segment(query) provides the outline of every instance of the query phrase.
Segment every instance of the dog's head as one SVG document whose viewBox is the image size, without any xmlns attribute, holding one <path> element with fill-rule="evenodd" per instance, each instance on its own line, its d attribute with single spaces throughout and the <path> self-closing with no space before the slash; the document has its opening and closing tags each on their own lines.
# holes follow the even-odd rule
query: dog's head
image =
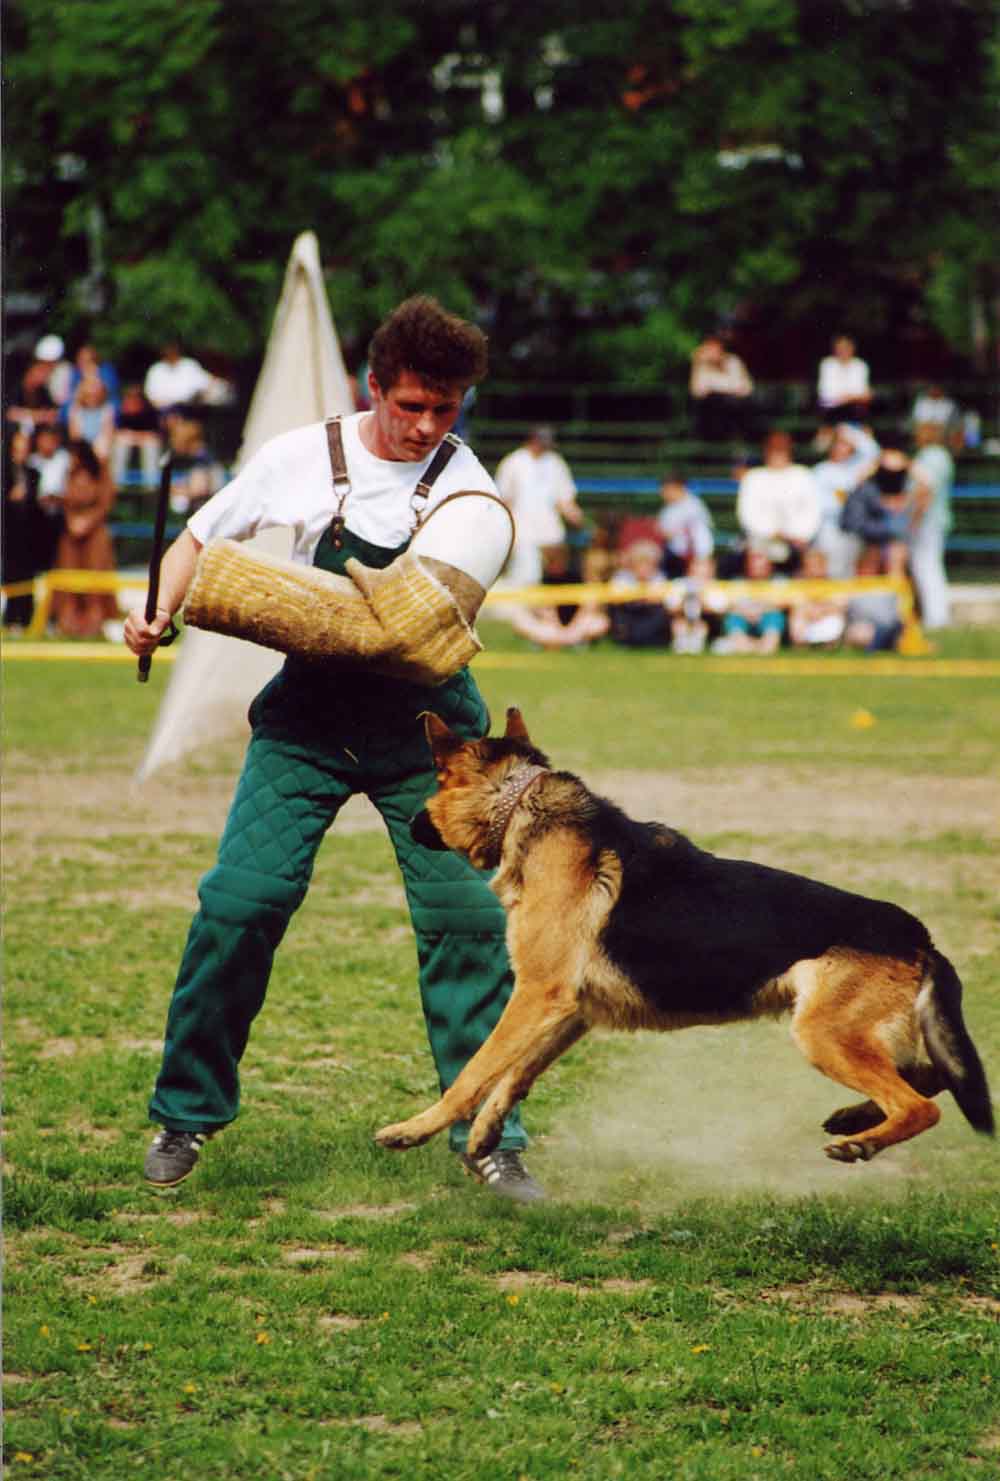
<svg viewBox="0 0 1000 1481">
<path fill-rule="evenodd" d="M 425 847 L 441 850 L 452 849 L 465 854 L 477 868 L 492 868 L 497 862 L 491 837 L 491 825 L 497 800 L 505 780 L 525 764 L 548 768 L 548 758 L 532 744 L 519 709 L 508 708 L 504 735 L 466 742 L 455 736 L 438 716 L 429 712 L 424 715 L 425 729 L 437 774 L 438 790 L 410 823 L 413 840 Z"/>
</svg>

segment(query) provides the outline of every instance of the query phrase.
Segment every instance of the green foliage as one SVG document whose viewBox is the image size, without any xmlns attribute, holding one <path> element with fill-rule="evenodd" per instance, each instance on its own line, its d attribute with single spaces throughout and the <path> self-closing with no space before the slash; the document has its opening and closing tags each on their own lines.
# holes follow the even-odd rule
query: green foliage
<svg viewBox="0 0 1000 1481">
<path fill-rule="evenodd" d="M 13 0 L 7 8 L 7 189 L 11 286 L 38 289 L 51 299 L 53 324 L 69 330 L 97 310 L 115 350 L 154 345 L 166 332 L 239 358 L 261 344 L 293 235 L 308 227 L 319 232 L 342 336 L 360 352 L 375 321 L 404 292 L 428 289 L 488 323 L 497 368 L 644 380 L 685 359 L 696 336 L 717 317 L 752 307 L 784 332 L 806 329 L 819 345 L 845 312 L 870 334 L 899 332 L 907 316 L 930 317 L 959 351 L 969 349 L 971 310 L 995 293 L 991 233 L 998 181 L 994 133 L 998 51 L 989 8 L 944 0 L 929 27 L 920 7 L 768 0 L 733 5 L 714 0 L 624 0 L 619 4 L 450 0 L 446 3 L 298 0 L 288 5 L 162 0 Z"/>
</svg>

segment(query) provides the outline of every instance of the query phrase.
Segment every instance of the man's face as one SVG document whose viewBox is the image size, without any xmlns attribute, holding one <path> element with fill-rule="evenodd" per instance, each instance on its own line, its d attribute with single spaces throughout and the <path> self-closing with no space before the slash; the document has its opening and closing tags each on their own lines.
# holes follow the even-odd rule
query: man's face
<svg viewBox="0 0 1000 1481">
<path fill-rule="evenodd" d="M 378 457 L 391 461 L 418 462 L 426 458 L 454 425 L 460 412 L 466 387 L 459 383 L 437 386 L 429 384 L 411 371 L 404 371 L 388 391 L 384 391 L 371 373 L 368 382 L 372 405 L 373 453 Z"/>
</svg>

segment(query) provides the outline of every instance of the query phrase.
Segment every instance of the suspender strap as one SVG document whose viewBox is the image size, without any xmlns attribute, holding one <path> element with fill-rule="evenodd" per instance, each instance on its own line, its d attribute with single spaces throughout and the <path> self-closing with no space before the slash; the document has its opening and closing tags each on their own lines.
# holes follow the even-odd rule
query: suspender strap
<svg viewBox="0 0 1000 1481">
<path fill-rule="evenodd" d="M 411 507 L 414 517 L 414 534 L 419 527 L 423 518 L 426 500 L 434 484 L 458 449 L 462 446 L 462 440 L 453 433 L 447 433 L 444 438 L 426 471 L 425 475 L 417 484 L 411 498 Z"/>
<path fill-rule="evenodd" d="M 342 439 L 341 418 L 337 416 L 325 422 L 335 504 L 335 511 L 330 526 L 330 532 L 335 548 L 341 548 L 345 522 L 344 507 L 351 488 Z M 413 533 L 420 526 L 427 498 L 434 484 L 458 449 L 462 446 L 462 440 L 453 433 L 447 433 L 443 439 L 423 477 L 417 484 L 411 498 L 411 508 L 414 518 Z"/>
<path fill-rule="evenodd" d="M 343 543 L 342 537 L 345 522 L 344 506 L 351 487 L 344 451 L 341 427 L 341 418 L 337 416 L 325 422 L 335 504 L 335 512 L 329 529 L 335 549 L 340 549 Z"/>
</svg>

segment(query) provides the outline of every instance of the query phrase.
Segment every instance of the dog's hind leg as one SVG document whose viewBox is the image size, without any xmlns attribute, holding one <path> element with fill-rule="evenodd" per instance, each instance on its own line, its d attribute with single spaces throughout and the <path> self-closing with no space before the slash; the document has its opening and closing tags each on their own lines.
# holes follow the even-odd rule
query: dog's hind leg
<svg viewBox="0 0 1000 1481">
<path fill-rule="evenodd" d="M 553 1027 L 527 1057 L 518 1063 L 501 1078 L 477 1113 L 469 1134 L 467 1153 L 477 1159 L 494 1151 L 500 1139 L 505 1118 L 514 1105 L 525 1099 L 536 1079 L 559 1057 L 585 1034 L 589 1026 L 581 1015 L 577 1014 Z"/>
<path fill-rule="evenodd" d="M 523 984 L 519 981 L 494 1030 L 435 1105 L 404 1122 L 389 1125 L 376 1132 L 375 1141 L 384 1148 L 403 1149 L 419 1145 L 457 1121 L 470 1120 L 501 1079 L 529 1059 L 536 1047 L 547 1042 L 569 1020 L 579 1017 L 577 1002 L 570 990 Z"/>
<path fill-rule="evenodd" d="M 831 1114 L 822 1124 L 825 1131 L 831 1134 L 845 1136 L 874 1127 L 885 1119 L 886 1112 L 871 1099 L 853 1105 L 840 1108 Z M 933 1097 L 946 1088 L 943 1078 L 931 1065 L 898 1066 L 898 1073 L 903 1079 L 923 1096 Z"/>
<path fill-rule="evenodd" d="M 836 950 L 810 963 L 799 963 L 796 969 L 798 998 L 792 1025 L 793 1039 L 812 1064 L 830 1078 L 864 1094 L 884 1113 L 876 1124 L 863 1127 L 824 1149 L 831 1159 L 846 1162 L 868 1159 L 887 1147 L 915 1136 L 935 1125 L 941 1116 L 938 1108 L 903 1077 L 895 1061 L 913 1059 L 917 1038 L 915 1000 L 921 968 L 893 958 Z"/>
</svg>

